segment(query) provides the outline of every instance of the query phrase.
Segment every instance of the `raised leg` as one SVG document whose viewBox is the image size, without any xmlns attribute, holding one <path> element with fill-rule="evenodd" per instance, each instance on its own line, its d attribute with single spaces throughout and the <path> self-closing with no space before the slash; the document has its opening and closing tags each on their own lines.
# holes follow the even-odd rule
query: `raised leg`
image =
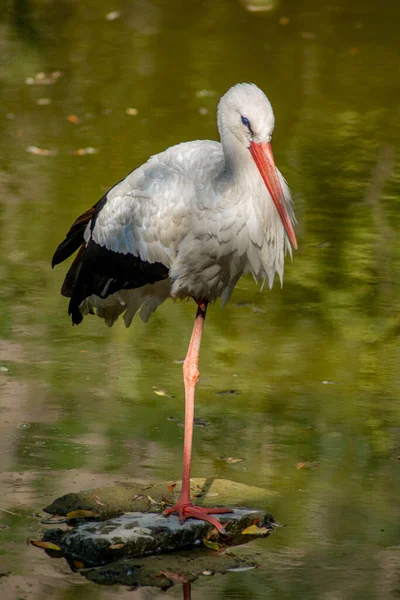
<svg viewBox="0 0 400 600">
<path fill-rule="evenodd" d="M 182 489 L 178 502 L 173 506 L 165 510 L 163 514 L 168 515 L 173 513 L 177 513 L 182 524 L 189 517 L 200 519 L 209 522 L 215 526 L 219 531 L 223 533 L 224 529 L 221 523 L 212 514 L 233 512 L 230 508 L 206 508 L 193 505 L 190 498 L 190 471 L 193 433 L 194 409 L 195 387 L 199 377 L 198 364 L 201 339 L 204 326 L 207 307 L 207 302 L 198 302 L 198 308 L 190 342 L 188 350 L 183 366 L 183 374 L 185 390 L 185 412 L 184 435 Z"/>
</svg>

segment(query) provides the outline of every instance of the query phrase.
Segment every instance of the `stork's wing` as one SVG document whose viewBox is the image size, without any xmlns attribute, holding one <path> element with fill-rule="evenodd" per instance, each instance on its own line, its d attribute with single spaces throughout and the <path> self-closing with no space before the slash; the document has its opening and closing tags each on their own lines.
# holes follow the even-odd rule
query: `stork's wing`
<svg viewBox="0 0 400 600">
<path fill-rule="evenodd" d="M 92 295 L 104 298 L 122 289 L 133 289 L 168 277 L 168 269 L 164 264 L 157 262 L 148 262 L 128 252 L 123 253 L 110 250 L 104 245 L 97 243 L 93 238 L 93 230 L 97 220 L 108 201 L 108 193 L 99 202 L 76 219 L 68 232 L 64 241 L 59 245 L 54 254 L 52 261 L 53 267 L 72 255 L 79 247 L 79 251 L 65 277 L 61 291 L 62 295 L 70 298 L 68 314 L 72 316 L 72 324 L 78 324 L 84 319 L 79 308 L 84 300 Z"/>
<path fill-rule="evenodd" d="M 99 244 L 114 252 L 138 256 L 149 262 L 161 262 L 170 268 L 179 243 L 188 233 L 196 228 L 196 220 L 201 219 L 204 214 L 205 202 L 212 203 L 215 195 L 212 186 L 215 173 L 220 169 L 223 156 L 220 143 L 208 141 L 196 141 L 177 145 L 150 158 L 148 162 L 130 174 L 107 194 L 107 201 L 97 217 L 92 230 L 92 238 Z"/>
<path fill-rule="evenodd" d="M 206 170 L 209 179 L 220 162 L 222 155 L 219 144 L 212 142 L 193 142 L 176 146 L 155 156 L 116 185 L 95 205 L 74 222 L 65 239 L 56 250 L 53 259 L 53 266 L 64 260 L 81 247 L 65 278 L 61 293 L 71 298 L 69 308 L 73 323 L 78 324 L 83 318 L 78 306 L 91 295 L 104 298 L 122 289 L 133 289 L 167 278 L 179 243 L 191 229 L 193 219 L 197 218 L 200 210 L 199 199 L 204 197 L 201 180 L 202 170 Z"/>
</svg>

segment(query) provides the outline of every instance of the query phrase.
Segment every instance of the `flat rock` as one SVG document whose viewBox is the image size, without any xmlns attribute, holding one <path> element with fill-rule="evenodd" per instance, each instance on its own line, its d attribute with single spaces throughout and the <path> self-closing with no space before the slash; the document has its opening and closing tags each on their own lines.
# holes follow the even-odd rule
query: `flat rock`
<svg viewBox="0 0 400 600">
<path fill-rule="evenodd" d="M 248 545 L 237 549 L 233 546 L 268 536 L 274 525 L 274 518 L 264 509 L 271 494 L 260 488 L 220 479 L 192 479 L 191 492 L 195 504 L 206 506 L 230 506 L 235 512 L 218 515 L 228 534 L 222 537 L 210 523 L 189 518 L 182 526 L 175 515 L 165 517 L 161 514 L 165 507 L 177 501 L 181 487 L 181 482 L 168 481 L 150 484 L 128 483 L 67 494 L 57 499 L 44 510 L 53 516 L 45 519 L 43 523 L 62 526 L 57 529 L 47 529 L 40 544 L 49 555 L 59 558 L 64 555 L 73 570 L 80 572 L 86 578 L 100 584 L 115 583 L 132 586 L 155 586 L 164 589 L 176 583 L 190 582 L 200 576 L 207 576 L 228 571 L 253 569 L 257 565 L 257 552 Z"/>
<path fill-rule="evenodd" d="M 181 481 L 166 481 L 146 485 L 134 483 L 122 483 L 117 486 L 98 488 L 67 494 L 54 500 L 52 504 L 43 509 L 53 515 L 64 515 L 77 510 L 91 510 L 104 517 L 116 515 L 128 512 L 162 512 L 167 505 L 172 505 L 177 501 L 181 487 Z M 241 484 L 233 481 L 221 479 L 199 479 L 191 479 L 191 491 L 193 499 L 198 505 L 209 506 L 221 505 L 233 507 L 247 506 L 253 508 L 265 506 L 271 494 L 262 488 Z"/>
<path fill-rule="evenodd" d="M 43 541 L 51 542 L 60 548 L 68 560 L 77 561 L 85 567 L 103 565 L 124 557 L 138 557 L 179 551 L 187 548 L 205 545 L 214 550 L 230 545 L 243 544 L 260 537 L 267 537 L 271 531 L 274 523 L 272 515 L 262 509 L 238 508 L 231 513 L 217 515 L 228 535 L 222 537 L 211 524 L 197 519 L 188 519 L 181 525 L 176 515 L 166 517 L 158 513 L 131 512 L 106 520 L 81 523 L 69 530 L 51 529 L 44 533 Z M 251 526 L 250 532 L 242 533 Z"/>
</svg>

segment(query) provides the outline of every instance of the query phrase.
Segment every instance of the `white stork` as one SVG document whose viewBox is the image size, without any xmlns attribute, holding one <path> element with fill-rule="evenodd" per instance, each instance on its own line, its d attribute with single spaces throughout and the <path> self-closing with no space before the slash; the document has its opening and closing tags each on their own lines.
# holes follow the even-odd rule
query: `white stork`
<svg viewBox="0 0 400 600">
<path fill-rule="evenodd" d="M 193 330 L 183 369 L 185 392 L 185 420 L 182 489 L 178 502 L 164 511 L 165 516 L 176 512 L 181 522 L 189 517 L 206 520 L 223 532 L 223 526 L 213 514 L 230 512 L 229 508 L 206 508 L 193 505 L 190 498 L 190 468 L 193 428 L 195 387 L 199 376 L 198 361 L 201 337 L 208 304 L 219 298 L 225 305 L 242 273 L 252 273 L 256 280 L 267 281 L 271 288 L 276 272 L 282 282 L 285 255 L 297 246 L 294 230 L 295 219 L 290 192 L 284 178 L 275 166 L 270 141 L 274 126 L 274 116 L 270 101 L 255 84 L 240 83 L 229 89 L 218 104 L 218 126 L 221 142 L 205 140 L 181 143 L 153 156 L 112 188 L 95 205 L 76 220 L 54 254 L 52 265 L 60 263 L 79 249 L 62 285 L 62 294 L 70 298 L 69 309 L 73 324 L 80 324 L 84 315 L 95 312 L 110 327 L 122 313 L 127 328 L 138 310 L 144 322 L 166 298 L 194 298 L 198 308 Z"/>
</svg>

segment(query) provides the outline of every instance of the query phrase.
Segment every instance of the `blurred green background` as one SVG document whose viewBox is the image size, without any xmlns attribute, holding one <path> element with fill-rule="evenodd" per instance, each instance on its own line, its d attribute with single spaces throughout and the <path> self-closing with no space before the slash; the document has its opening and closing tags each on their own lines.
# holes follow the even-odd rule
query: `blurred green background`
<svg viewBox="0 0 400 600">
<path fill-rule="evenodd" d="M 196 309 L 193 303 L 165 303 L 145 326 L 137 319 L 128 331 L 120 321 L 110 330 L 97 318 L 86 318 L 80 327 L 71 328 L 66 301 L 59 293 L 65 267 L 50 271 L 50 257 L 74 218 L 94 203 L 108 188 L 153 154 L 177 142 L 201 138 L 216 138 L 215 108 L 220 95 L 238 81 L 253 81 L 268 94 L 277 116 L 273 144 L 276 162 L 294 192 L 299 249 L 287 263 L 284 286 L 261 292 L 250 277 L 241 279 L 229 304 L 223 311 L 218 303 L 209 310 L 202 349 L 196 411 L 203 425 L 195 428 L 193 476 L 222 477 L 265 488 L 269 496 L 268 507 L 283 527 L 258 545 L 264 569 L 203 579 L 192 586 L 192 599 L 217 600 L 276 598 L 327 599 L 398 598 L 400 587 L 400 401 L 400 254 L 399 225 L 400 45 L 398 31 L 400 5 L 396 1 L 224 0 L 3 0 L 0 16 L 0 185 L 0 486 L 0 573 L 12 572 L 0 580 L 5 598 L 103 599 L 156 598 L 156 593 L 95 586 L 23 541 L 41 535 L 36 512 L 62 493 L 130 479 L 148 481 L 181 476 L 183 393 L 181 369 Z M 181 598 L 182 590 L 176 587 L 160 597 Z M 230 465 L 220 459 L 223 455 L 245 459 Z"/>
</svg>

